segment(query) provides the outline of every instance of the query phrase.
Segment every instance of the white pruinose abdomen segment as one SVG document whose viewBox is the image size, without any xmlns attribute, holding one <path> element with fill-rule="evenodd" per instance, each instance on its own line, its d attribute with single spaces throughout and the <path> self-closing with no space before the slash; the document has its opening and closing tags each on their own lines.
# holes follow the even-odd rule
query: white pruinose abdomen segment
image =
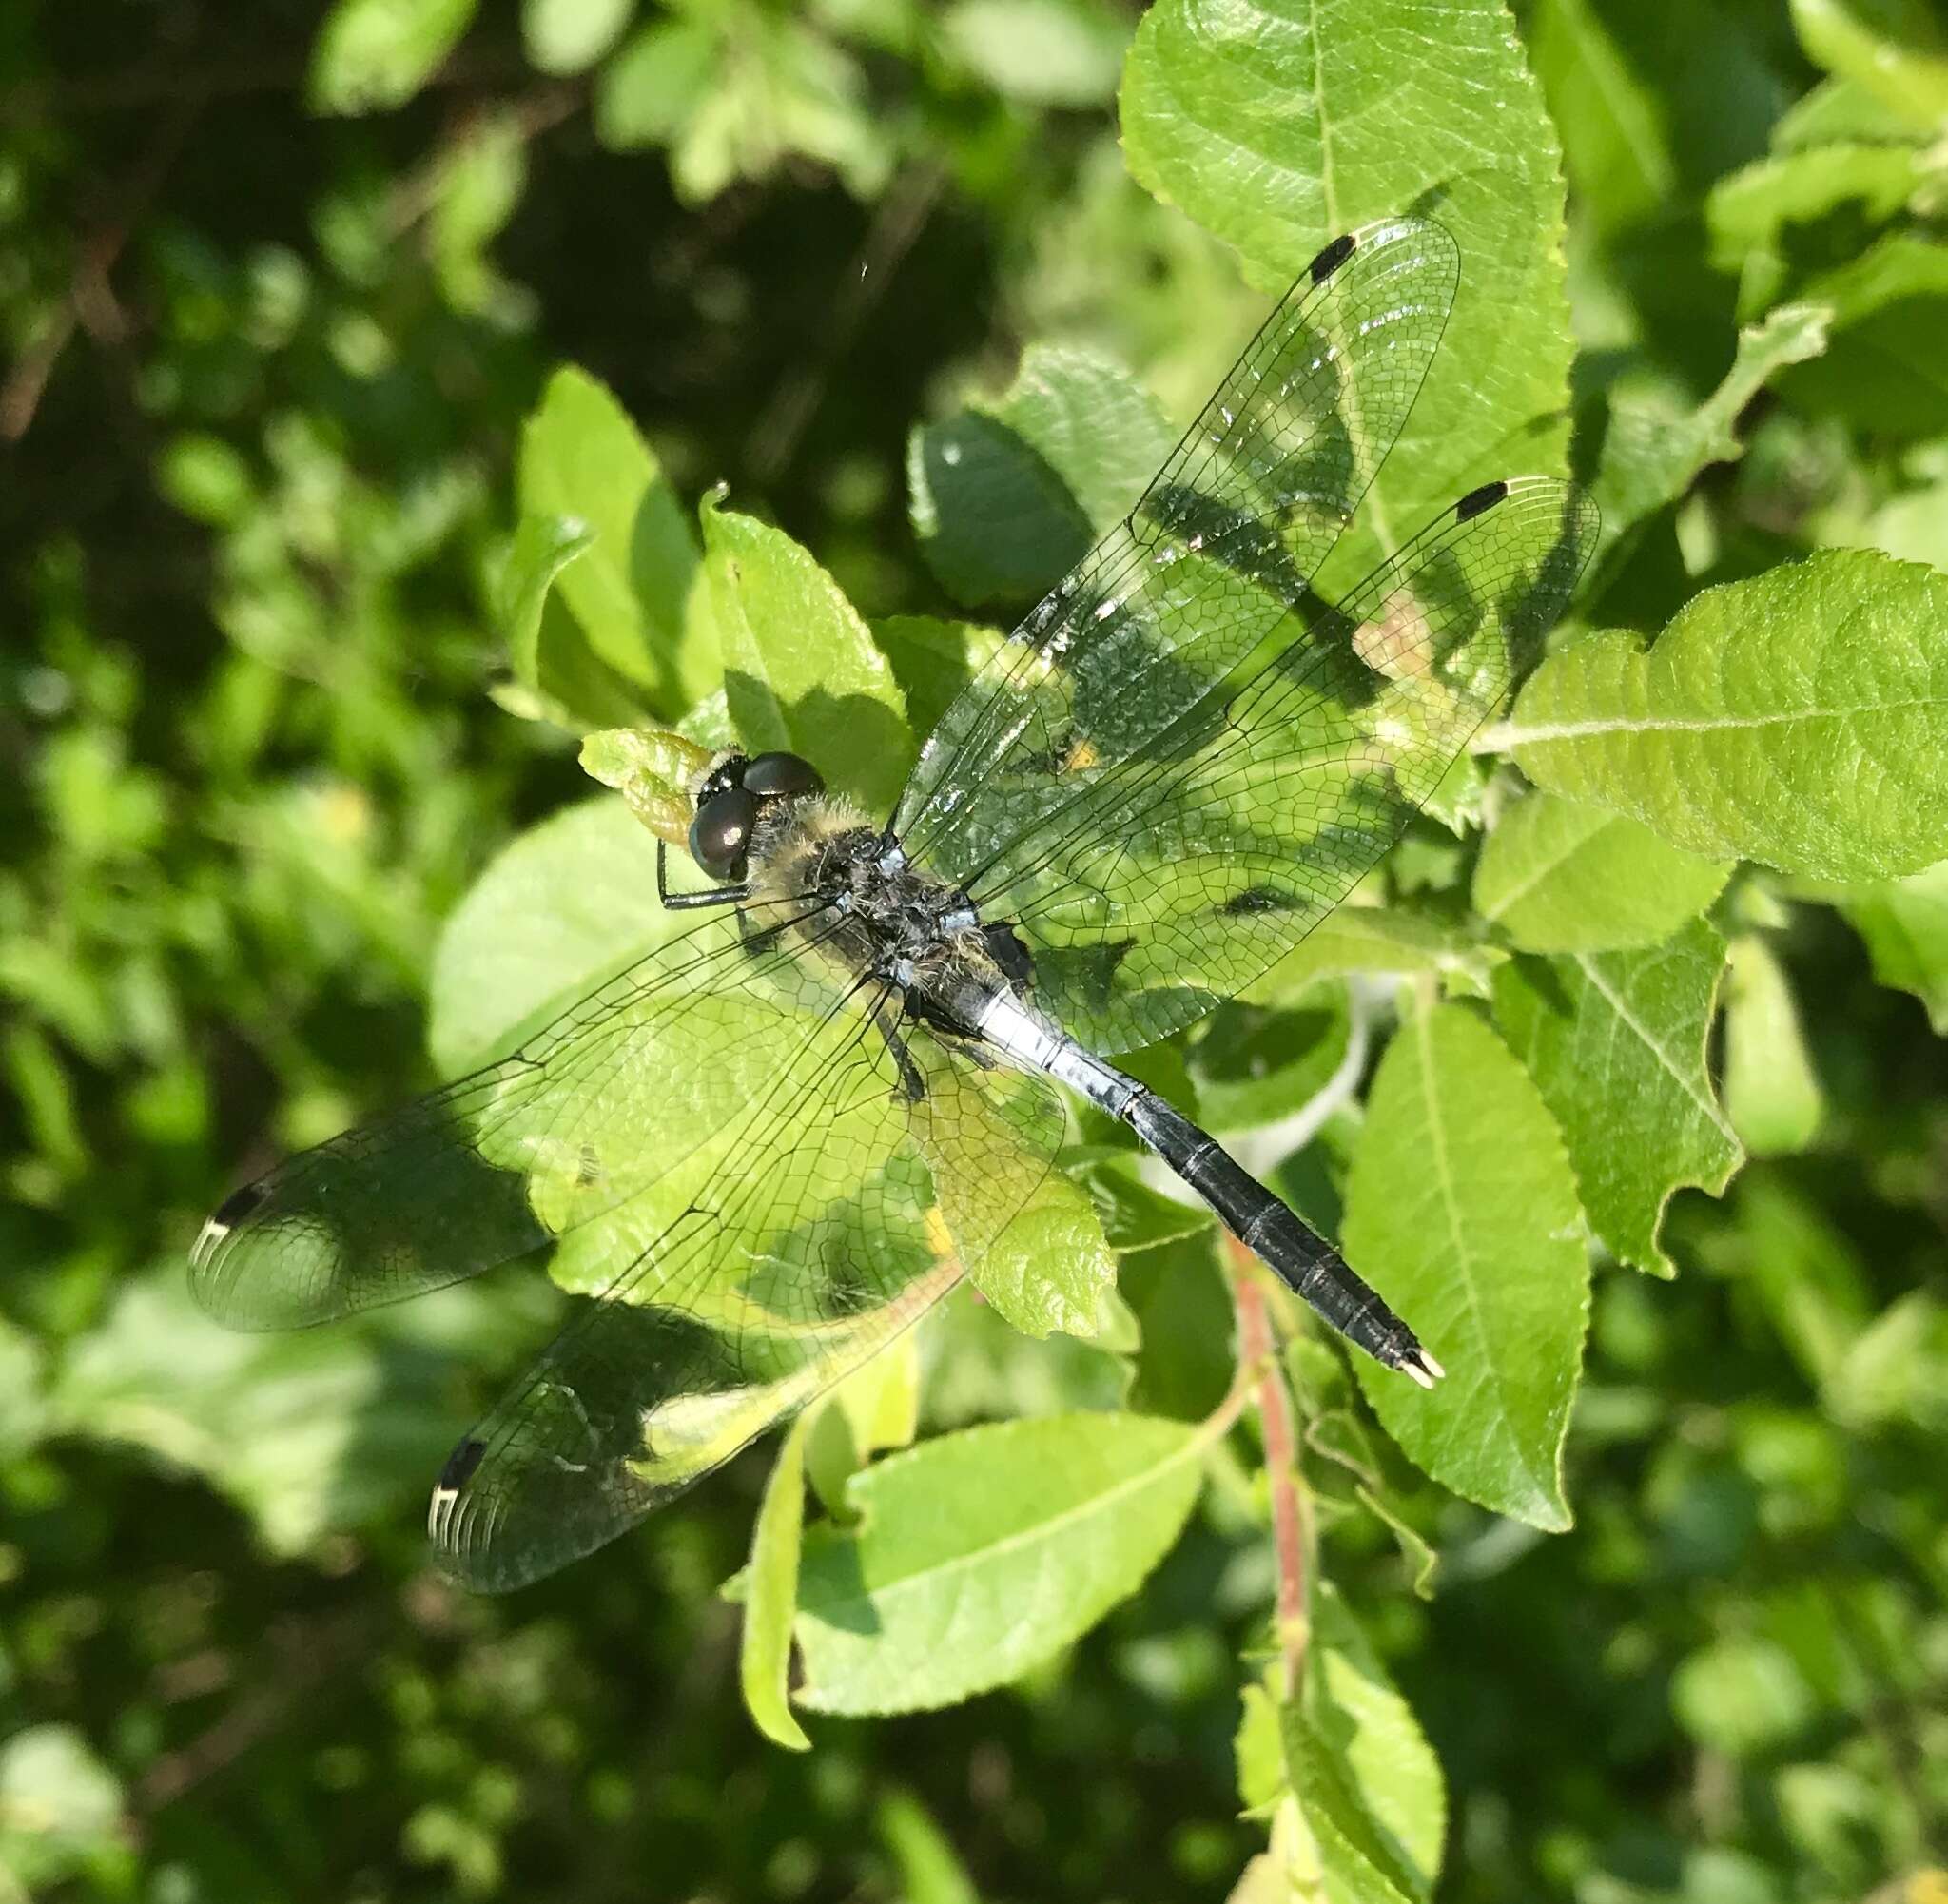
<svg viewBox="0 0 1948 1904">
<path fill-rule="evenodd" d="M 1131 1098 L 1140 1088 L 1135 1081 L 1095 1057 L 1026 1005 L 1009 989 L 995 991 L 979 1013 L 977 1024 L 982 1037 L 1016 1066 L 1051 1076 L 1120 1118 Z"/>
</svg>

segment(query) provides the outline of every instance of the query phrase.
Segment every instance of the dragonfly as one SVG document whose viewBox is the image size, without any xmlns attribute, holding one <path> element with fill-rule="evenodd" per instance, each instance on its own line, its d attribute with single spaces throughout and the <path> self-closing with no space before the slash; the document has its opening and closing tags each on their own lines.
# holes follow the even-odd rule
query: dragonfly
<svg viewBox="0 0 1948 1904">
<path fill-rule="evenodd" d="M 925 740 L 891 815 L 866 813 L 795 753 L 688 750 L 676 814 L 658 826 L 657 884 L 675 933 L 503 1058 L 390 1116 L 291 1158 L 224 1200 L 193 1247 L 193 1291 L 212 1316 L 245 1330 L 307 1326 L 420 1293 L 546 1249 L 572 1302 L 567 1324 L 499 1404 L 460 1440 L 433 1489 L 428 1530 L 442 1571 L 476 1591 L 516 1588 L 598 1548 L 832 1388 L 1001 1252 L 1049 1177 L 1071 1125 L 1066 1090 L 1122 1123 L 1324 1322 L 1400 1378 L 1432 1387 L 1440 1362 L 1340 1254 L 1181 1112 L 1110 1059 L 1184 1028 L 1266 973 L 1378 863 L 1531 659 L 1570 598 L 1598 533 L 1589 497 L 1559 479 L 1516 476 L 1473 487 L 1334 601 L 1314 585 L 1403 429 L 1435 356 L 1459 282 L 1459 248 L 1439 223 L 1403 215 L 1340 236 L 1313 258 L 1131 510 L 979 666 Z M 669 847 L 687 849 L 690 884 L 671 885 Z"/>
</svg>

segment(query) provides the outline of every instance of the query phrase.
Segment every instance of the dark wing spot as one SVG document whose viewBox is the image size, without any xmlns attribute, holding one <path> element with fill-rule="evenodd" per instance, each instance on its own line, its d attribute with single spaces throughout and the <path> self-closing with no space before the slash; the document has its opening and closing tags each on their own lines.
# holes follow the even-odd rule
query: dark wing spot
<svg viewBox="0 0 1948 1904">
<path fill-rule="evenodd" d="M 1356 243 L 1354 236 L 1348 233 L 1337 238 L 1319 251 L 1307 268 L 1313 282 L 1316 284 L 1324 282 L 1354 250 Z"/>
<path fill-rule="evenodd" d="M 449 1457 L 442 1470 L 436 1487 L 436 1494 L 456 1494 L 462 1488 L 477 1467 L 486 1450 L 486 1443 L 470 1435 L 459 1443 Z"/>
<path fill-rule="evenodd" d="M 1495 480 L 1481 485 L 1459 499 L 1454 506 L 1454 518 L 1457 523 L 1463 523 L 1497 505 L 1506 497 L 1509 492 L 1507 481 Z"/>
<path fill-rule="evenodd" d="M 268 1187 L 263 1181 L 257 1181 L 241 1187 L 224 1201 L 210 1220 L 211 1227 L 223 1231 L 233 1229 L 254 1213 L 268 1197 Z"/>
<path fill-rule="evenodd" d="M 1232 896 L 1220 908 L 1226 915 L 1238 916 L 1302 909 L 1305 902 L 1293 893 L 1267 886 L 1256 886 Z"/>
</svg>

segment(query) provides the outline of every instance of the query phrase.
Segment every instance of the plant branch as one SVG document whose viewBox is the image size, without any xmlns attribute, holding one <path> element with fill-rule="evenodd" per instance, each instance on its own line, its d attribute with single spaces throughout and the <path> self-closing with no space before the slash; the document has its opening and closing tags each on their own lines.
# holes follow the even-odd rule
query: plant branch
<svg viewBox="0 0 1948 1904">
<path fill-rule="evenodd" d="M 119 343 L 128 333 L 127 320 L 112 291 L 108 276 L 138 222 L 158 190 L 202 107 L 202 96 L 193 92 L 180 99 L 163 119 L 136 168 L 115 196 L 119 213 L 82 241 L 66 298 L 39 338 L 23 351 L 0 390 L 0 439 L 18 441 L 30 426 L 56 364 L 78 325 L 102 343 Z"/>
<path fill-rule="evenodd" d="M 1273 1517 L 1273 1532 L 1277 1569 L 1276 1624 L 1287 1698 L 1295 1697 L 1301 1682 L 1309 1634 L 1308 1518 L 1299 1473 L 1291 1403 L 1275 1351 L 1270 1315 L 1256 1259 L 1245 1246 L 1227 1235 L 1225 1245 L 1237 1317 L 1239 1368 L 1256 1370 L 1256 1403 L 1260 1419 Z"/>
</svg>

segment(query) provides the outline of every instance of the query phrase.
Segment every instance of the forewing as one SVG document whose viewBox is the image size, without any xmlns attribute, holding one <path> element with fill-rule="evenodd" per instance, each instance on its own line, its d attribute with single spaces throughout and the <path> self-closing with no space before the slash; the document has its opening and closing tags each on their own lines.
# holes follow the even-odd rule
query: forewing
<svg viewBox="0 0 1948 1904">
<path fill-rule="evenodd" d="M 811 1402 L 906 1329 L 998 1239 L 1047 1173 L 1062 1129 L 1060 1104 L 1032 1079 L 1025 1104 L 915 1024 L 900 1029 L 925 1095 L 915 1104 L 885 1041 L 884 1001 L 863 997 L 815 1027 L 781 1065 L 768 1091 L 652 1200 L 670 1205 L 665 1224 L 604 1294 L 587 1301 L 528 1375 L 458 1447 L 434 1496 L 428 1525 L 442 1568 L 459 1583 L 482 1592 L 515 1588 L 593 1550 L 721 1465 L 762 1430 Z"/>
<path fill-rule="evenodd" d="M 808 950 L 834 927 L 828 915 L 779 904 L 714 914 L 586 997 L 512 1055 L 389 1117 L 295 1156 L 231 1196 L 206 1226 L 192 1253 L 192 1286 L 205 1310 L 234 1328 L 271 1329 L 317 1323 L 460 1280 L 614 1213 L 704 1144 L 765 1086 L 810 1016 L 831 1009 L 834 982 Z"/>
<path fill-rule="evenodd" d="M 1459 275 L 1454 243 L 1437 224 L 1404 217 L 1367 227 L 1328 246 L 1263 326 L 1133 511 L 1031 613 L 949 708 L 923 749 L 894 819 L 905 848 L 952 883 L 966 884 L 1069 798 L 1076 770 L 1111 770 L 1149 755 L 1160 737 L 1218 709 L 1211 697 L 1290 611 L 1311 602 L 1310 585 L 1402 428 L 1438 345 Z"/>
<path fill-rule="evenodd" d="M 1558 480 L 1529 477 L 1484 486 L 1455 505 L 1332 609 L 1292 615 L 1264 653 L 1240 667 L 1207 707 L 1191 709 L 1142 756 L 1070 768 L 1060 799 L 968 876 L 969 892 L 987 918 L 1011 920 L 1034 960 L 1036 999 L 1085 1042 L 1116 1050 L 1166 1035 L 1252 981 L 1333 908 L 1396 839 L 1484 719 L 1498 708 L 1567 603 L 1594 545 L 1598 515 L 1588 497 Z"/>
</svg>

